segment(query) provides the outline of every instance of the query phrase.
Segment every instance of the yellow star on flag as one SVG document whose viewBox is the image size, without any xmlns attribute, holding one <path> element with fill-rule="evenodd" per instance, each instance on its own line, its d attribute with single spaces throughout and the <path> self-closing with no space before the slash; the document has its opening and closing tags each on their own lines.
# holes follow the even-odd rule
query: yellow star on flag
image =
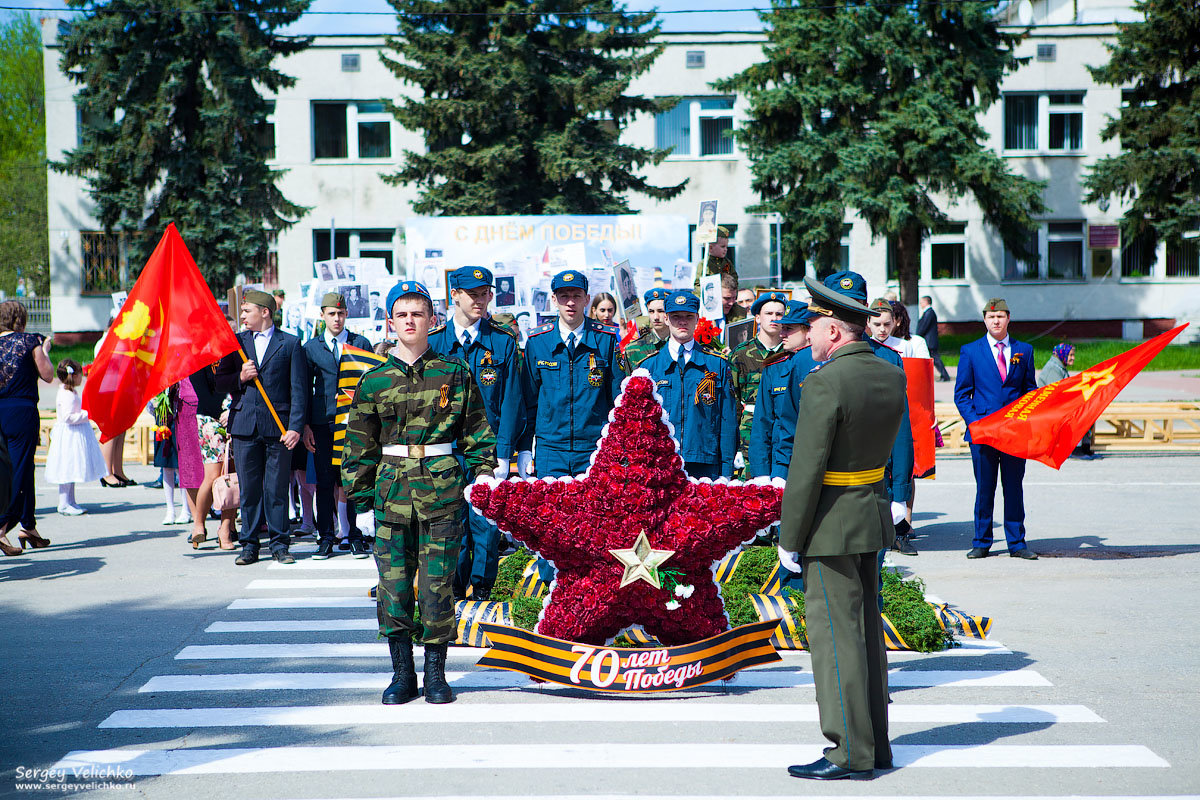
<svg viewBox="0 0 1200 800">
<path fill-rule="evenodd" d="M 1104 369 L 1097 371 L 1085 371 L 1081 373 L 1079 383 L 1063 391 L 1066 392 L 1080 392 L 1085 402 L 1090 400 L 1095 391 L 1104 386 L 1111 383 L 1116 379 L 1113 373 L 1114 365 L 1110 365 Z"/>
<path fill-rule="evenodd" d="M 635 540 L 632 547 L 627 549 L 613 549 L 608 551 L 625 567 L 620 586 L 622 588 L 638 580 L 643 580 L 656 588 L 661 589 L 661 579 L 656 569 L 676 552 L 672 550 L 657 550 L 652 548 L 644 529 Z"/>
</svg>

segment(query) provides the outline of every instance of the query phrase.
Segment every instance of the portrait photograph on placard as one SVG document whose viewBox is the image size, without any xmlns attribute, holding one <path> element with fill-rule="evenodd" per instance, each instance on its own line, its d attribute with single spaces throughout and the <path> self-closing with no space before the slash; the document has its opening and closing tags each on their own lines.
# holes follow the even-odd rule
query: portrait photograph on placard
<svg viewBox="0 0 1200 800">
<path fill-rule="evenodd" d="M 736 347 L 750 340 L 756 334 L 755 325 L 755 321 L 752 317 L 728 324 L 725 328 L 723 333 L 727 347 L 731 350 Z"/>
<path fill-rule="evenodd" d="M 697 244 L 707 244 L 715 242 L 717 237 L 717 200 L 706 200 L 700 202 L 696 238 Z"/>
<path fill-rule="evenodd" d="M 615 281 L 625 319 L 632 319 L 641 314 L 641 305 L 633 270 L 627 260 L 614 265 Z"/>
<path fill-rule="evenodd" d="M 509 308 L 518 305 L 517 280 L 515 275 L 497 275 L 495 278 L 495 305 L 499 308 Z"/>
<path fill-rule="evenodd" d="M 700 287 L 701 315 L 714 323 L 724 319 L 724 314 L 722 294 L 721 275 L 712 275 L 701 279 Z"/>
<path fill-rule="evenodd" d="M 367 288 L 364 284 L 356 283 L 339 284 L 336 291 L 346 299 L 347 319 L 368 319 L 370 315 L 370 306 Z"/>
</svg>

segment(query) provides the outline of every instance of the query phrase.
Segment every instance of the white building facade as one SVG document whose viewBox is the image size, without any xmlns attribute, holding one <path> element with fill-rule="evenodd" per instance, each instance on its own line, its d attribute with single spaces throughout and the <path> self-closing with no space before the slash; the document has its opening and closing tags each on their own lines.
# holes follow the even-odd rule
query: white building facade
<svg viewBox="0 0 1200 800">
<path fill-rule="evenodd" d="M 1105 43 L 1115 41 L 1115 20 L 1131 18 L 1128 7 L 1099 7 L 1084 0 L 1027 1 L 1011 10 L 1034 23 L 1018 53 L 1031 61 L 1004 81 L 1004 97 L 981 116 L 991 144 L 1015 172 L 1048 182 L 1044 197 L 1049 210 L 1037 229 L 1038 261 L 1024 264 L 1013 259 L 972 201 L 942 205 L 954 223 L 932 234 L 923 246 L 921 293 L 931 295 L 943 323 L 976 322 L 986 298 L 1006 297 L 1017 319 L 1057 325 L 1064 335 L 1142 337 L 1178 320 L 1200 320 L 1200 263 L 1196 239 L 1177 250 L 1150 242 L 1120 242 L 1114 229 L 1124 209 L 1117 203 L 1085 204 L 1080 180 L 1098 158 L 1118 152 L 1118 143 L 1099 140 L 1107 116 L 1118 114 L 1123 90 L 1095 84 L 1086 68 L 1106 62 Z M 336 256 L 382 256 L 402 275 L 406 261 L 403 219 L 412 216 L 413 190 L 381 180 L 398 169 L 403 151 L 423 148 L 419 133 L 401 129 L 379 99 L 408 92 L 381 63 L 383 36 L 326 36 L 280 65 L 297 83 L 274 98 L 274 166 L 286 171 L 279 184 L 287 199 L 313 210 L 279 237 L 268 266 L 247 264 L 247 278 L 291 288 L 312 277 L 312 262 Z M 694 220 L 700 200 L 720 199 L 720 222 L 732 228 L 732 254 L 744 285 L 796 284 L 803 268 L 779 263 L 776 218 L 745 211 L 759 200 L 750 188 L 750 166 L 731 134 L 746 114 L 745 98 L 717 93 L 709 85 L 760 60 L 764 39 L 760 33 L 663 34 L 664 53 L 631 87 L 631 93 L 683 98 L 672 111 L 635 118 L 622 135 L 632 144 L 673 148 L 672 156 L 644 172 L 657 185 L 689 182 L 678 198 L 662 202 L 635 195 L 628 200 L 637 213 L 681 215 Z M 108 294 L 129 275 L 119 237 L 100 233 L 82 180 L 49 172 L 52 309 L 57 332 L 102 330 L 111 306 Z M 78 116 L 73 100 L 75 88 L 60 70 L 56 20 L 44 22 L 47 152 L 52 160 L 77 144 Z M 864 221 L 849 213 L 844 228 L 843 263 L 864 274 L 874 295 L 891 288 L 887 242 L 873 239 Z M 700 250 L 691 242 L 680 242 L 681 254 L 697 259 Z"/>
</svg>

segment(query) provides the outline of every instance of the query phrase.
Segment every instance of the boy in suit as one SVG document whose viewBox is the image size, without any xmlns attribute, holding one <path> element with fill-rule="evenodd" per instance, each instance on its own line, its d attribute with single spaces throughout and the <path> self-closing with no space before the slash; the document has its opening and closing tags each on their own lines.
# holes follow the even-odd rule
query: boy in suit
<svg viewBox="0 0 1200 800">
<path fill-rule="evenodd" d="M 997 298 L 988 301 L 983 310 L 987 335 L 962 347 L 954 395 L 957 408 L 967 425 L 1001 409 L 1036 387 L 1032 345 L 1010 339 L 1008 333 L 1010 313 L 1006 300 Z M 975 530 L 973 545 L 966 557 L 974 559 L 986 557 L 993 541 L 992 526 L 995 493 L 998 473 L 1003 486 L 1004 506 L 1004 530 L 1010 557 L 1032 560 L 1038 559 L 1025 542 L 1023 491 L 1022 482 L 1025 470 L 1025 460 L 1002 452 L 990 446 L 970 443 L 969 428 L 967 434 L 977 487 L 974 516 Z"/>
<path fill-rule="evenodd" d="M 232 394 L 228 426 L 240 485 L 242 526 L 240 540 L 243 550 L 234 563 L 247 566 L 258 561 L 260 527 L 265 523 L 269 532 L 269 548 L 276 561 L 285 564 L 295 563 L 289 549 L 287 502 L 292 450 L 299 444 L 307 416 L 309 390 L 305 357 L 298 337 L 277 330 L 272 322 L 277 303 L 269 293 L 253 290 L 245 292 L 240 310 L 244 330 L 236 336 L 248 359 L 242 363 L 240 353 L 229 354 L 219 364 L 215 376 L 217 390 Z M 282 433 L 255 382 L 259 378 L 273 407 L 287 429 Z"/>
</svg>

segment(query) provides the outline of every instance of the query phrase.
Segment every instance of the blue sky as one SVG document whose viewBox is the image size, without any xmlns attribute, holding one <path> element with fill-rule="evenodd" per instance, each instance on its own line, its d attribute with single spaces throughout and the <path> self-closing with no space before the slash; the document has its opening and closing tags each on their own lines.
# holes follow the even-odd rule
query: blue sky
<svg viewBox="0 0 1200 800">
<path fill-rule="evenodd" d="M 688 12 L 663 14 L 663 31 L 756 31 L 762 29 L 757 16 L 754 12 L 726 10 L 769 5 L 767 0 L 652 0 L 627 0 L 630 10 L 644 10 L 657 7 L 662 12 Z M 382 33 L 393 32 L 395 28 L 390 5 L 384 0 L 314 0 L 310 10 L 317 12 L 380 12 L 374 15 L 326 13 L 308 15 L 287 32 L 301 34 Z M 0 5 L 29 9 L 57 9 L 66 12 L 66 4 L 60 0 L 0 0 Z M 47 13 L 34 11 L 40 15 Z"/>
</svg>

